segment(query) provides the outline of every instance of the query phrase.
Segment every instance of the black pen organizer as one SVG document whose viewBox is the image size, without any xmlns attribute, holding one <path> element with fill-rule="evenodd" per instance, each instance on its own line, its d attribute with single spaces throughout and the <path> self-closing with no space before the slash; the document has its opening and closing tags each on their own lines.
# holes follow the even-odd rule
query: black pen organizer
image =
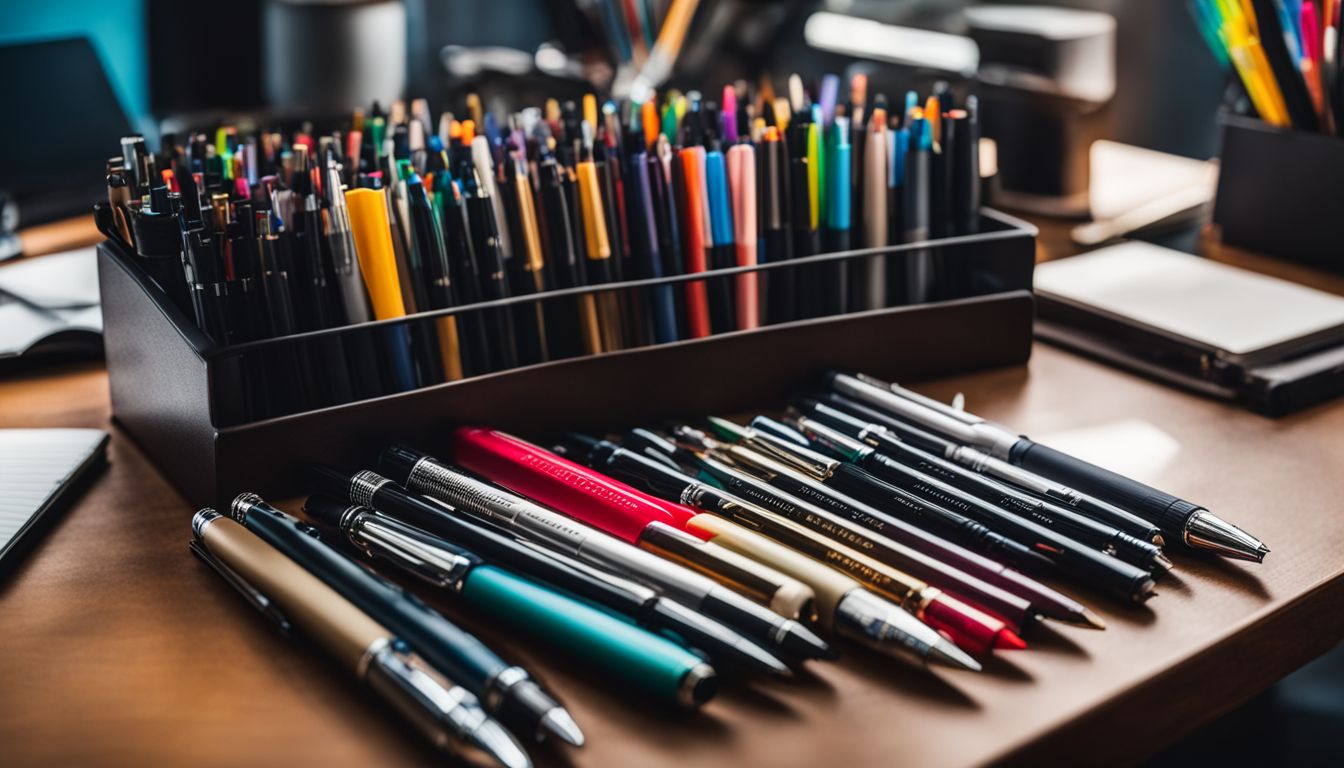
<svg viewBox="0 0 1344 768">
<path fill-rule="evenodd" d="M 1224 117 L 1221 164 L 1212 220 L 1221 227 L 1221 239 L 1225 244 L 1337 272 L 1344 272 L 1344 217 L 1339 214 L 1344 195 L 1344 138 L 1314 133 L 1276 128 L 1256 119 L 1230 115 Z"/>
<path fill-rule="evenodd" d="M 175 305 L 118 241 L 99 245 L 99 269 L 113 416 L 194 505 L 216 503 L 245 489 L 283 499 L 303 492 L 303 467 L 318 460 L 348 467 L 365 464 L 392 438 L 433 449 L 455 423 L 482 423 L 527 434 L 570 428 L 600 429 L 694 414 L 728 413 L 775 403 L 810 387 L 827 368 L 854 369 L 901 381 L 1025 363 L 1030 353 L 1034 304 L 1030 293 L 1037 231 L 1026 223 L 986 208 L 977 234 L 883 248 L 828 254 L 774 264 L 560 290 L 226 347 L 217 346 Z M 754 279 L 759 289 L 765 320 L 802 315 L 749 330 L 726 329 L 706 337 L 658 343 L 652 318 L 672 303 L 680 333 L 686 334 L 697 300 L 731 313 L 737 288 Z M 443 353 L 455 329 L 459 351 L 466 351 L 473 335 L 497 355 L 495 330 L 511 322 L 517 341 L 517 367 L 473 372 L 467 359 L 464 379 L 444 381 Z M 622 327 L 619 351 L 585 354 L 583 315 L 590 311 Z M 845 282 L 861 303 L 864 278 L 886 271 L 887 297 L 879 309 L 835 305 Z M 535 363 L 537 321 L 542 317 L 550 360 Z"/>
</svg>

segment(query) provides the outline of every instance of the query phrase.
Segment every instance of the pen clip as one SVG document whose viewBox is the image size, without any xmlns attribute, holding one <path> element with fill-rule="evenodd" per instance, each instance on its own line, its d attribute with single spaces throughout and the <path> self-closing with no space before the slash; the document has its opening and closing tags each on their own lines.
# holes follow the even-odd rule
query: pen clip
<svg viewBox="0 0 1344 768">
<path fill-rule="evenodd" d="M 285 615 L 275 606 L 273 602 L 238 573 L 216 557 L 197 538 L 189 541 L 189 550 L 209 566 L 226 582 L 242 595 L 244 599 L 260 613 L 278 627 L 283 634 L 289 637 L 292 633 L 292 625 Z"/>
<path fill-rule="evenodd" d="M 481 562 L 478 558 L 469 557 L 438 545 L 432 540 L 432 535 L 372 510 L 371 513 L 359 514 L 348 529 L 347 536 L 351 542 L 372 557 L 389 561 L 403 570 L 434 586 L 460 591 L 463 585 L 463 580 L 470 570 Z"/>
</svg>

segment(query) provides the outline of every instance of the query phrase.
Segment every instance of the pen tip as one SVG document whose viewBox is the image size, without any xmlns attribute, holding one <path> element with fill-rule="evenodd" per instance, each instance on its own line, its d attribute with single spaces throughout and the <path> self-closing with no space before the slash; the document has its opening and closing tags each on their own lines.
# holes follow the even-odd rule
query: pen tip
<svg viewBox="0 0 1344 768">
<path fill-rule="evenodd" d="M 1154 556 L 1154 563 L 1165 573 L 1170 573 L 1174 568 L 1174 563 L 1162 553 L 1159 553 Z"/>
<path fill-rule="evenodd" d="M 1265 545 L 1261 544 L 1257 550 L 1257 561 L 1263 562 L 1265 556 L 1270 553 L 1271 550 Z"/>
<path fill-rule="evenodd" d="M 958 668 L 979 672 L 982 668 L 980 663 L 949 641 L 941 639 L 930 648 L 928 655 L 929 660 L 936 661 Z"/>
<path fill-rule="evenodd" d="M 557 706 L 547 712 L 540 723 L 541 728 L 551 733 L 570 745 L 577 747 L 583 746 L 585 739 L 581 730 L 566 710 Z"/>
<path fill-rule="evenodd" d="M 1010 630 L 1005 628 L 995 636 L 993 644 L 994 649 L 999 650 L 1021 650 L 1027 647 L 1026 642 L 1019 636 Z"/>
<path fill-rule="evenodd" d="M 488 719 L 469 734 L 468 748 L 483 754 L 483 759 L 467 760 L 471 764 L 496 765 L 502 768 L 532 768 L 532 762 L 524 749 L 508 731 L 496 721 Z"/>
<path fill-rule="evenodd" d="M 1107 629 L 1106 624 L 1102 618 L 1090 610 L 1084 609 L 1081 616 L 1083 625 L 1094 629 L 1103 630 Z"/>
<path fill-rule="evenodd" d="M 791 620 L 786 624 L 780 645 L 781 649 L 790 655 L 800 659 L 820 659 L 833 660 L 838 658 L 838 654 L 834 648 L 801 624 Z"/>
</svg>

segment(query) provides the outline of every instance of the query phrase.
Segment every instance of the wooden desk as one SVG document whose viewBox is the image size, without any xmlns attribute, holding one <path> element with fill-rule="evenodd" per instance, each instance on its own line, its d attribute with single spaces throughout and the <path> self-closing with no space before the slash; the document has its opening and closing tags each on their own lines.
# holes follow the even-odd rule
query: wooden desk
<svg viewBox="0 0 1344 768">
<path fill-rule="evenodd" d="M 1061 431 L 1131 420 L 1149 423 L 1173 440 L 1175 460 L 1144 478 L 1207 506 L 1263 538 L 1274 550 L 1263 566 L 1216 562 L 1177 552 L 1178 579 L 1163 583 L 1150 611 L 1121 608 L 1097 595 L 1074 591 L 1106 616 L 1108 632 L 1041 627 L 1027 633 L 1030 651 L 1000 654 L 984 673 L 921 674 L 850 647 L 838 664 L 816 665 L 799 681 L 748 688 L 736 683 L 698 715 L 668 718 L 617 694 L 584 671 L 564 671 L 557 657 L 531 645 L 500 642 L 558 691 L 589 736 L 589 747 L 565 754 L 535 749 L 542 763 L 596 766 L 973 765 L 1005 760 L 1030 764 L 1134 762 L 1249 697 L 1334 644 L 1344 633 L 1344 438 L 1344 400 L 1276 421 L 1187 395 L 1040 345 L 1030 366 L 923 384 L 920 389 L 943 399 L 963 390 L 973 410 L 1042 438 Z M 323 661 L 281 637 L 187 551 L 190 510 L 130 441 L 114 429 L 109 471 L 0 586 L 0 748 L 6 765 L 408 765 L 430 763 L 433 754 Z M 95 366 L 0 381 L 0 427 L 109 426 L 105 373 Z"/>
</svg>

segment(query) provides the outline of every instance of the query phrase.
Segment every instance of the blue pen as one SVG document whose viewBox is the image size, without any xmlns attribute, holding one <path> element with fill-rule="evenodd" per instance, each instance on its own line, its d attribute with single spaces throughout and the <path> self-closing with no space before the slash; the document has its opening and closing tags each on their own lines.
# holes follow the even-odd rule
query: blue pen
<svg viewBox="0 0 1344 768">
<path fill-rule="evenodd" d="M 827 252 L 841 252 L 851 250 L 851 199 L 852 151 L 850 141 L 850 120 L 846 117 L 837 117 L 828 132 L 827 149 L 824 169 L 827 175 L 826 188 L 825 224 L 826 248 Z M 837 261 L 824 266 L 823 300 L 831 313 L 844 313 L 848 307 L 850 263 L 846 261 Z"/>
<path fill-rule="evenodd" d="M 710 216 L 710 231 L 713 245 L 710 250 L 710 269 L 734 268 L 736 259 L 732 209 L 729 195 L 725 159 L 721 151 L 715 149 L 705 153 L 706 183 Z M 715 334 L 736 329 L 734 314 L 732 290 L 728 279 L 708 280 L 711 327 Z"/>
<path fill-rule="evenodd" d="M 631 193 L 631 204 L 628 209 L 631 220 L 631 232 L 632 246 L 637 256 L 642 277 L 661 278 L 664 274 L 659 245 L 659 234 L 655 217 L 653 191 L 649 173 L 648 154 L 642 150 L 629 155 L 629 172 L 632 176 L 632 183 L 627 186 Z M 667 343 L 678 340 L 675 301 L 672 285 L 657 285 L 651 289 L 653 323 L 655 343 Z"/>
</svg>

